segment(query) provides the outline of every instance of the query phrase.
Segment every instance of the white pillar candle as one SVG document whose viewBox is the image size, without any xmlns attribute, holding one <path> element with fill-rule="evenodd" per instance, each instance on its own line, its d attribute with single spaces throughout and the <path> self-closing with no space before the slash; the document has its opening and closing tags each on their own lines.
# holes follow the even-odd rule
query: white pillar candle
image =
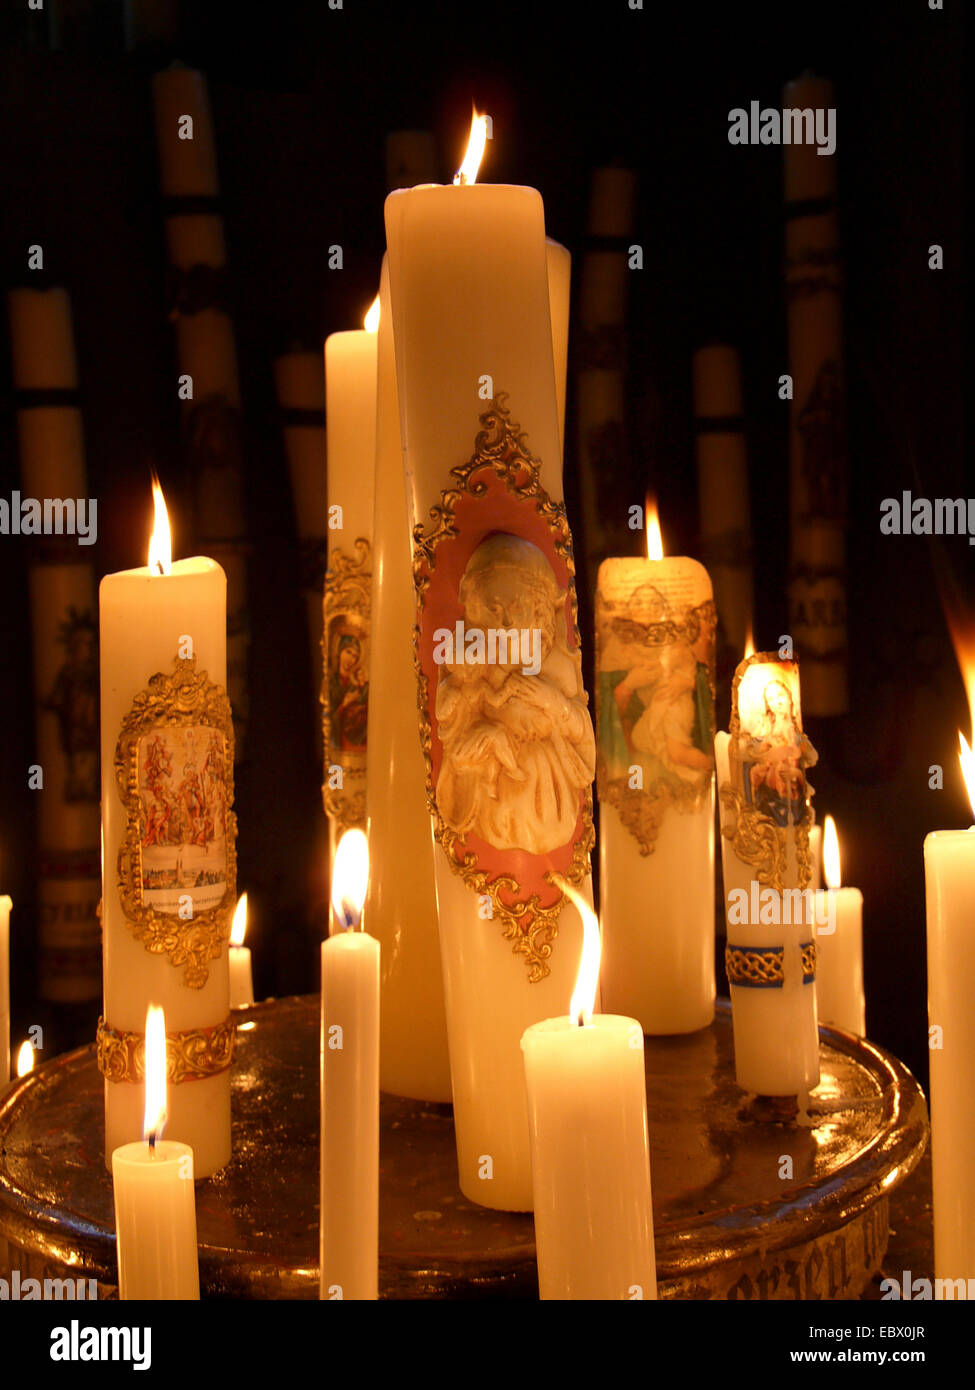
<svg viewBox="0 0 975 1390">
<path fill-rule="evenodd" d="M 330 823 L 332 859 L 343 832 L 366 823 L 367 725 L 372 633 L 371 626 L 372 550 L 377 408 L 377 323 L 366 329 L 332 334 L 325 341 L 326 430 L 327 442 L 327 564 L 324 606 L 324 679 L 323 692 L 325 747 L 324 803 Z"/>
<path fill-rule="evenodd" d="M 145 1022 L 147 1088 L 143 1141 L 122 1145 L 112 1153 L 112 1165 L 120 1300 L 199 1300 L 199 1274 L 194 1181 L 193 1150 L 188 1144 L 159 1139 L 166 1117 L 166 1041 L 164 1011 L 150 1007 Z"/>
<path fill-rule="evenodd" d="M 816 972 L 817 1013 L 819 1022 L 839 1027 L 859 1036 L 865 1036 L 865 1005 L 862 954 L 862 894 L 857 888 L 841 887 L 839 851 L 834 819 L 827 815 L 824 833 L 824 858 L 827 889 L 817 891 Z"/>
<path fill-rule="evenodd" d="M 197 1062 L 186 1051 L 187 1080 L 169 1088 L 169 1133 L 194 1149 L 197 1177 L 210 1176 L 230 1158 L 230 1050 L 228 940 L 236 894 L 235 827 L 233 812 L 233 735 L 226 695 L 226 581 L 221 567 L 208 558 L 198 557 L 131 570 L 104 577 L 100 588 L 101 743 L 103 871 L 104 1016 L 98 1047 L 105 1082 L 106 1156 L 141 1133 L 144 1086 L 133 1082 L 134 1051 L 150 999 L 163 1004 L 172 1036 L 185 1035 Z M 128 804 L 123 798 L 116 768 L 117 748 L 127 760 L 121 774 Z M 128 885 L 121 874 L 123 849 Z"/>
<path fill-rule="evenodd" d="M 599 758 L 601 910 L 604 938 L 602 995 L 605 1008 L 637 1017 L 648 1034 L 687 1033 L 711 1025 L 714 1009 L 714 822 L 713 779 L 715 611 L 709 575 L 697 561 L 684 557 L 663 557 L 655 510 L 648 520 L 648 556 L 606 559 L 599 568 L 596 607 L 597 722 Z"/>
<path fill-rule="evenodd" d="M 364 833 L 353 828 L 340 841 L 333 870 L 332 907 L 339 930 L 321 944 L 321 1173 L 320 1196 L 320 1298 L 331 1300 L 374 1300 L 378 1298 L 379 1038 L 380 944 L 361 928 L 368 873 L 368 850 Z"/>
<path fill-rule="evenodd" d="M 531 1177 L 520 1040 L 526 1026 L 557 1013 L 571 989 L 579 924 L 545 874 L 559 871 L 577 883 L 587 882 L 591 824 L 589 782 L 595 754 L 582 684 L 568 536 L 561 513 L 561 461 L 547 252 L 541 198 L 533 189 L 466 183 L 393 192 L 385 204 L 401 434 L 412 519 L 418 598 L 421 722 L 437 840 L 435 865 L 461 1191 L 470 1199 L 500 1209 L 529 1209 Z M 506 713 L 485 714 L 486 751 L 463 771 L 462 730 L 452 723 L 450 751 L 441 743 L 441 717 L 462 680 L 447 688 L 433 642 L 442 617 L 484 633 L 477 616 L 495 601 L 509 614 L 544 601 L 534 593 L 553 595 L 545 630 L 556 632 L 541 671 L 511 683 L 522 691 Z M 460 654 L 454 669 L 472 677 L 455 710 L 496 699 L 487 686 L 510 678 L 496 667 L 468 665 Z M 544 798 L 542 763 L 551 778 L 548 812 L 528 816 L 526 794 L 534 780 Z M 528 770 L 515 792 L 502 762 Z M 436 528 L 443 506 L 455 516 L 449 528 Z M 508 586 L 515 595 L 489 597 L 484 590 Z M 477 479 L 467 467 L 476 454 L 484 465 Z M 534 620 L 502 626 L 542 630 Z M 542 731 L 540 738 L 526 727 L 532 719 Z M 465 788 L 474 794 L 462 815 Z"/>
<path fill-rule="evenodd" d="M 243 944 L 247 926 L 247 893 L 240 896 L 235 912 L 230 936 L 229 957 L 230 1008 L 248 1007 L 254 1003 L 251 950 Z"/>
<path fill-rule="evenodd" d="M 13 899 L 6 895 L 0 895 L 0 1087 L 6 1085 L 10 1076 L 10 1009 L 9 986 L 9 922 Z"/>
<path fill-rule="evenodd" d="M 732 734 L 719 733 L 714 740 L 722 835 L 722 856 L 727 928 L 726 956 L 733 1016 L 736 1080 L 744 1090 L 767 1096 L 797 1096 L 813 1089 L 820 1079 L 815 985 L 814 896 L 809 886 L 808 826 L 811 816 L 805 768 L 815 763 L 816 753 L 802 733 L 798 665 L 759 652 L 739 665 L 732 688 Z M 737 756 L 732 755 L 731 739 L 738 739 Z"/>
<path fill-rule="evenodd" d="M 599 929 L 594 915 L 580 899 L 575 900 L 586 926 L 578 983 L 567 1015 L 529 1026 L 522 1038 L 531 1140 L 536 1245 L 540 1299 L 627 1300 L 657 1298 L 644 1063 L 643 1029 L 635 1018 L 591 1013 L 599 963 Z"/>
<path fill-rule="evenodd" d="M 935 1277 L 945 1280 L 975 1279 L 975 1096 L 975 1011 L 972 1007 L 975 974 L 975 824 L 967 830 L 931 832 L 924 841 L 926 896 L 929 1046 Z M 962 756 L 969 796 L 975 814 L 975 769 L 970 751 L 962 735 Z"/>
</svg>

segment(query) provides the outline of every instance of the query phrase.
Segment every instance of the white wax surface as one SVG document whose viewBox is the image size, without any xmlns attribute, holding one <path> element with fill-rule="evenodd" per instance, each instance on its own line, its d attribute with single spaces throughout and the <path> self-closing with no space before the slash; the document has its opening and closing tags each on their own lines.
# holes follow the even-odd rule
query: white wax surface
<svg viewBox="0 0 975 1390">
<path fill-rule="evenodd" d="M 246 1007 L 254 1003 L 254 994 L 252 972 L 252 956 L 251 949 L 245 946 L 230 945 L 229 950 L 229 987 L 231 1008 Z"/>
<path fill-rule="evenodd" d="M 860 1036 L 865 1036 L 865 1005 L 862 954 L 862 893 L 852 886 L 817 891 L 817 923 L 828 922 L 831 898 L 835 931 L 830 932 L 817 924 L 817 975 L 816 980 L 818 1022 L 834 1025 Z"/>
<path fill-rule="evenodd" d="M 655 1299 L 656 1285 L 642 1026 L 636 1020 L 613 1015 L 595 1015 L 584 1027 L 569 1017 L 546 1020 L 527 1029 L 522 1040 L 528 1101 L 534 1188 L 534 1212 L 540 1299 L 605 1300 Z"/>
<path fill-rule="evenodd" d="M 156 1143 L 153 1156 L 146 1141 L 133 1142 L 115 1149 L 111 1158 L 114 1192 L 120 1300 L 199 1300 L 199 1276 L 193 1160 L 193 1151 L 188 1145 L 164 1139 Z"/>
</svg>

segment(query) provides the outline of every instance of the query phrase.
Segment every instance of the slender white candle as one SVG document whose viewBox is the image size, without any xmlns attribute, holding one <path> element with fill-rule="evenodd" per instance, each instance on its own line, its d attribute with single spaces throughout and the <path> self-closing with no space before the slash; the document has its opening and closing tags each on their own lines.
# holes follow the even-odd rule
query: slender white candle
<svg viewBox="0 0 975 1390">
<path fill-rule="evenodd" d="M 570 896 L 583 919 L 585 936 L 578 981 L 568 1015 L 529 1026 L 522 1037 L 530 1129 L 539 1292 L 542 1300 L 628 1300 L 657 1298 L 645 1084 L 643 1030 L 638 1020 L 620 1016 L 591 1014 L 599 967 L 599 928 L 593 913 L 576 893 Z"/>
<path fill-rule="evenodd" d="M 865 1036 L 865 1005 L 862 956 L 862 894 L 857 888 L 841 887 L 839 849 L 834 819 L 827 815 L 823 835 L 823 855 L 827 889 L 817 891 L 817 933 L 816 987 L 818 1020 L 861 1036 Z"/>
<path fill-rule="evenodd" d="M 975 824 L 967 830 L 930 832 L 924 843 L 927 920 L 928 1002 L 935 1275 L 938 1280 L 975 1279 L 975 1118 L 975 1010 L 971 1007 L 975 986 Z M 966 740 L 960 735 L 964 776 L 975 816 L 975 766 Z"/>
<path fill-rule="evenodd" d="M 145 1023 L 145 1060 L 146 1068 L 144 1140 L 120 1146 L 112 1153 L 112 1161 L 120 1300 L 199 1300 L 199 1275 L 194 1184 L 193 1149 L 185 1143 L 160 1140 L 166 1117 L 166 1039 L 164 1010 L 150 1006 Z"/>
<path fill-rule="evenodd" d="M 336 932 L 321 944 L 321 1048 L 320 1298 L 331 1300 L 374 1300 L 378 1298 L 379 1040 L 380 944 L 362 929 L 362 910 L 368 882 L 368 849 L 365 834 L 353 828 L 340 839 L 333 869 L 332 902 Z"/>
<path fill-rule="evenodd" d="M 247 926 L 247 893 L 241 895 L 236 908 L 230 937 L 229 958 L 230 984 L 230 1008 L 246 1007 L 254 1003 L 251 950 L 243 944 Z"/>
<path fill-rule="evenodd" d="M 9 1079 L 10 1069 L 9 1047 L 10 1041 L 9 962 L 9 921 L 12 902 L 10 896 L 0 895 L 0 1086 L 6 1085 Z"/>
</svg>

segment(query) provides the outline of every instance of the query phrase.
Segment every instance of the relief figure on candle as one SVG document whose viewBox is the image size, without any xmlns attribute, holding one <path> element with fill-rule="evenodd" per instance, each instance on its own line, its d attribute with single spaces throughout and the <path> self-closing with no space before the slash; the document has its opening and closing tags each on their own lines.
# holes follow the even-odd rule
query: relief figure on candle
<svg viewBox="0 0 975 1390">
<path fill-rule="evenodd" d="M 750 667 L 739 688 L 738 703 L 740 722 L 739 745 L 745 802 L 783 828 L 800 824 L 806 815 L 808 792 L 804 769 L 815 764 L 818 756 L 802 730 L 798 710 L 798 692 L 792 688 L 791 666 L 783 664 L 781 669 L 761 665 Z"/>
<path fill-rule="evenodd" d="M 214 906 L 222 900 L 227 883 L 227 749 L 223 734 L 202 725 L 155 730 L 139 740 L 138 754 L 140 813 L 141 900 L 163 913 L 177 913 L 181 896 L 191 889 L 195 911 Z"/>
<path fill-rule="evenodd" d="M 56 714 L 59 728 L 59 743 L 68 765 L 63 799 L 70 803 L 100 801 L 99 770 L 99 677 L 96 623 L 88 609 L 76 610 L 72 605 L 60 627 L 57 641 L 67 652 L 49 695 L 40 701 L 41 708 Z"/>
<path fill-rule="evenodd" d="M 435 708 L 443 754 L 436 790 L 438 810 L 446 825 L 463 838 L 472 833 L 497 849 L 547 853 L 570 842 L 595 768 L 595 742 L 582 681 L 580 654 L 569 648 L 565 620 L 565 595 L 543 553 L 533 543 L 499 532 L 483 541 L 471 555 L 460 584 L 459 598 L 468 632 L 532 633 L 541 646 L 537 674 L 526 674 L 520 644 L 514 641 L 495 663 L 465 661 L 463 650 L 445 667 L 438 682 Z"/>
<path fill-rule="evenodd" d="M 347 617 L 341 616 L 332 622 L 329 639 L 331 655 L 329 685 L 329 737 L 332 750 L 336 753 L 365 752 L 367 740 L 368 698 L 368 683 L 363 652 L 363 642 L 358 630 L 349 623 Z"/>
</svg>

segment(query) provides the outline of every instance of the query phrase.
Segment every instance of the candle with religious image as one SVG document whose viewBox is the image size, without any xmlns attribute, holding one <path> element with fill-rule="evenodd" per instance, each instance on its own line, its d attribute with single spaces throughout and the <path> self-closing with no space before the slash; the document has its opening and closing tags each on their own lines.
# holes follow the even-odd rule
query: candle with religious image
<svg viewBox="0 0 975 1390">
<path fill-rule="evenodd" d="M 226 690 L 226 579 L 220 566 L 206 556 L 171 561 L 168 519 L 158 483 L 155 488 L 156 519 L 147 566 L 106 576 L 100 586 L 104 1001 L 98 1032 L 98 1061 L 105 1085 L 106 1165 L 115 1149 L 141 1134 L 144 1096 L 143 1025 L 148 1001 L 163 1005 L 170 1030 L 169 1133 L 194 1150 L 196 1175 L 205 1178 L 224 1165 L 230 1158 L 230 1075 L 234 1030 L 230 1017 L 227 946 L 236 896 L 236 825 L 233 810 L 233 725 Z"/>
<path fill-rule="evenodd" d="M 710 1025 L 714 1009 L 714 822 L 713 777 L 715 611 L 709 574 L 697 561 L 686 557 L 664 557 L 655 505 L 647 513 L 647 557 L 611 558 L 600 565 L 596 601 L 596 648 L 601 887 L 604 962 L 600 978 L 605 1008 L 638 1018 L 647 1034 L 686 1033 Z"/>
<path fill-rule="evenodd" d="M 475 184 L 476 165 L 466 162 L 454 186 L 428 186 L 392 193 L 385 204 L 401 434 L 413 532 L 421 738 L 427 763 L 428 803 L 434 815 L 436 879 L 461 1191 L 471 1200 L 500 1209 L 530 1209 L 531 1173 L 520 1038 L 528 1025 L 561 1012 L 573 980 L 582 923 L 551 876 L 588 886 L 594 741 L 581 674 L 571 546 L 562 500 L 560 433 L 543 205 L 535 189 Z M 484 123 L 474 123 L 483 149 Z"/>
<path fill-rule="evenodd" d="M 809 839 L 811 789 L 804 774 L 818 758 L 802 727 L 798 662 L 774 654 L 756 653 L 739 663 L 733 683 L 730 733 L 717 733 L 715 747 L 727 929 L 726 963 L 732 1004 L 736 1078 L 742 1089 L 764 1096 L 790 1097 L 803 1094 L 819 1084 L 819 1060 L 815 986 L 815 901 L 811 886 Z"/>
</svg>

